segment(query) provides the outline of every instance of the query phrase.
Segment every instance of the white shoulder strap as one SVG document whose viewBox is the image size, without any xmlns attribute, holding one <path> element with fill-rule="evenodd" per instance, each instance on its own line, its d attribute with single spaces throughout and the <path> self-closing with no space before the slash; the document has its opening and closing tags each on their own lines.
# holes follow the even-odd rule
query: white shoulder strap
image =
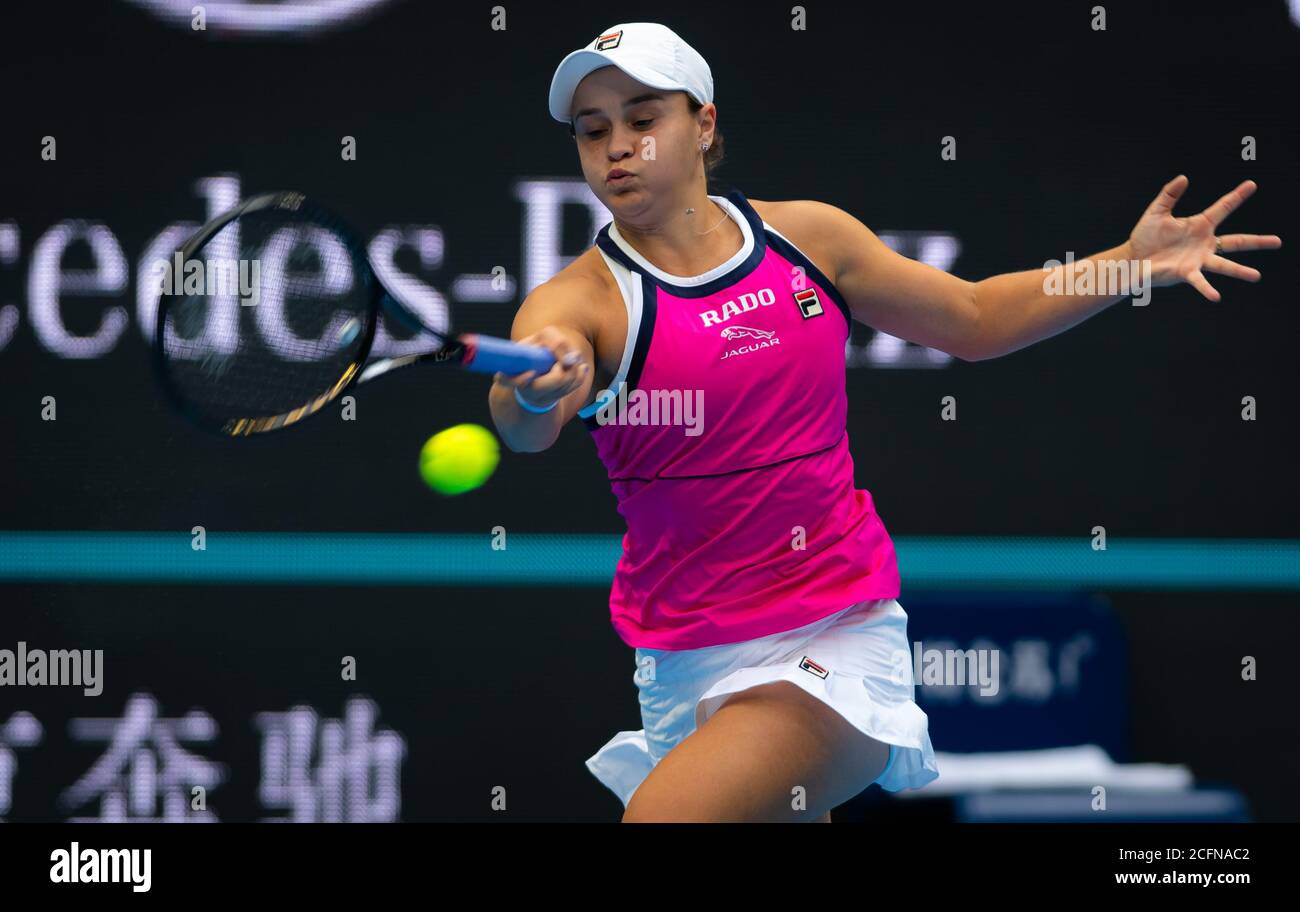
<svg viewBox="0 0 1300 912">
<path fill-rule="evenodd" d="M 578 412 L 580 418 L 587 418 L 594 415 L 606 398 L 617 395 L 618 390 L 626 380 L 639 335 L 643 308 L 641 275 L 628 269 L 597 247 L 601 255 L 619 287 L 627 312 L 627 331 L 624 349 L 618 370 L 609 387 L 599 392 L 593 402 Z"/>
</svg>

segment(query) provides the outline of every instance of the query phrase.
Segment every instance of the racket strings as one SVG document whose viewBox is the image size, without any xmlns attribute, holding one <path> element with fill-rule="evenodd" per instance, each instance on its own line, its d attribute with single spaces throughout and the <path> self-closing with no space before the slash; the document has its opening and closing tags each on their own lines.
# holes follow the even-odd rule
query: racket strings
<svg viewBox="0 0 1300 912">
<path fill-rule="evenodd" d="M 362 253 L 348 241 L 342 230 L 317 216 L 276 209 L 248 213 L 225 226 L 187 259 L 180 293 L 162 297 L 164 337 L 160 346 L 166 379 L 192 416 L 204 424 L 233 434 L 281 426 L 316 412 L 336 396 L 353 376 L 365 354 L 374 324 L 371 278 Z"/>
</svg>

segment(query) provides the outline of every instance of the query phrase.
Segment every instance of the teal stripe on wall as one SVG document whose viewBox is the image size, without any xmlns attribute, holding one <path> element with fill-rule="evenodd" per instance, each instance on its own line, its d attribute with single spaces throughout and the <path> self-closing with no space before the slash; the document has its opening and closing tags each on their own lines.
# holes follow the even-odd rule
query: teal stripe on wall
<svg viewBox="0 0 1300 912">
<path fill-rule="evenodd" d="M 498 586 L 581 585 L 608 586 L 622 547 L 620 535 L 510 534 L 506 550 L 493 550 L 491 535 L 209 532 L 204 551 L 193 551 L 189 532 L 165 533 L 115 532 L 29 532 L 0 531 L 0 580 L 206 583 L 415 584 Z M 1093 551 L 1088 537 L 1073 539 L 922 537 L 895 538 L 904 585 L 914 587 L 1281 589 L 1300 588 L 1300 540 L 1109 540 L 1106 552 Z"/>
</svg>

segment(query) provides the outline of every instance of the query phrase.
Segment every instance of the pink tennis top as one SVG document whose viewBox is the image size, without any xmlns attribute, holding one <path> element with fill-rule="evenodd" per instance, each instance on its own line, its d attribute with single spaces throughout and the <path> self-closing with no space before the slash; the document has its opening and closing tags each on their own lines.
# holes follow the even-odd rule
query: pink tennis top
<svg viewBox="0 0 1300 912">
<path fill-rule="evenodd" d="M 893 545 L 867 491 L 856 488 L 846 428 L 845 346 L 852 320 L 842 296 L 808 258 L 759 216 L 738 189 L 721 196 L 710 196 L 739 224 L 745 243 L 731 259 L 699 277 L 672 276 L 658 269 L 628 244 L 612 221 L 600 230 L 595 243 L 623 292 L 629 328 L 622 362 L 614 381 L 580 414 L 590 431 L 628 528 L 609 597 L 613 628 L 630 647 L 689 649 L 743 641 L 804 626 L 863 600 L 898 597 L 900 582 Z"/>
</svg>

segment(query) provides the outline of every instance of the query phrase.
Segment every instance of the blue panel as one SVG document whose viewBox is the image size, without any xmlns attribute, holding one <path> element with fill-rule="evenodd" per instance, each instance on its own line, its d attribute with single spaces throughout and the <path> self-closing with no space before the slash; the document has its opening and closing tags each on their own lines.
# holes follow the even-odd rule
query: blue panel
<svg viewBox="0 0 1300 912">
<path fill-rule="evenodd" d="M 913 593 L 906 590 L 899 600 L 908 613 L 918 702 L 929 716 L 932 742 L 939 751 L 968 752 L 1036 749 L 1093 743 L 1102 746 L 1118 763 L 1130 759 L 1126 639 L 1117 620 L 1104 598 L 1086 594 L 979 594 Z M 983 664 L 970 664 L 971 656 Z M 959 667 L 964 676 L 953 677 Z"/>
</svg>

